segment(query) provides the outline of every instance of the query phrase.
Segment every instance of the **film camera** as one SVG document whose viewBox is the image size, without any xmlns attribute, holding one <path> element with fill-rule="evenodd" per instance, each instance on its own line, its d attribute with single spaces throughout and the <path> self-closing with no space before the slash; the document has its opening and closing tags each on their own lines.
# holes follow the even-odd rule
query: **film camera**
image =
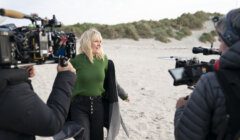
<svg viewBox="0 0 240 140">
<path fill-rule="evenodd" d="M 10 68 L 15 67 L 26 64 L 33 63 L 41 64 L 47 62 L 47 61 L 52 62 L 60 62 L 63 66 L 67 59 L 75 57 L 76 53 L 76 39 L 74 33 L 64 33 L 66 32 L 56 30 L 57 27 L 61 27 L 61 23 L 57 21 L 57 20 L 54 14 L 52 19 L 44 19 L 35 14 L 27 15 L 17 11 L 12 10 L 0 9 L 0 15 L 3 16 L 14 18 L 24 19 L 28 19 L 32 22 L 31 26 L 27 26 L 17 27 L 13 24 L 0 25 L 0 66 Z"/>
<path fill-rule="evenodd" d="M 214 65 L 215 61 L 216 60 L 212 59 L 208 62 L 204 61 L 199 61 L 197 57 L 195 57 L 187 60 L 183 60 L 179 58 L 176 58 L 175 68 L 173 69 L 169 69 L 168 71 L 174 80 L 173 86 L 183 85 L 187 85 L 190 89 L 190 87 L 194 86 L 201 76 L 201 75 L 214 70 Z M 216 50 L 200 47 L 193 47 L 192 52 L 192 53 L 196 54 L 201 53 L 204 55 L 220 55 L 220 52 L 216 51 Z"/>
</svg>

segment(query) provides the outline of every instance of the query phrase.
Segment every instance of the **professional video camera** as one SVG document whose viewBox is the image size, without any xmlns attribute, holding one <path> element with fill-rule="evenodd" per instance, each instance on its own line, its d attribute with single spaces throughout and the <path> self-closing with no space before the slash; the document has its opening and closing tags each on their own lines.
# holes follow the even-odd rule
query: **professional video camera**
<svg viewBox="0 0 240 140">
<path fill-rule="evenodd" d="M 216 60 L 212 59 L 208 62 L 204 61 L 199 61 L 198 58 L 195 57 L 187 60 L 183 60 L 179 58 L 174 59 L 176 60 L 175 68 L 173 69 L 169 69 L 168 71 L 172 77 L 173 77 L 174 81 L 173 85 L 175 86 L 182 85 L 186 85 L 190 88 L 194 86 L 201 76 L 201 75 L 214 70 L 213 68 L 214 66 L 215 61 Z M 193 47 L 192 52 L 195 54 L 201 53 L 204 55 L 220 55 L 220 52 L 211 48 L 210 49 L 201 47 Z"/>
<path fill-rule="evenodd" d="M 16 67 L 23 64 L 34 63 L 41 64 L 47 62 L 45 61 L 58 62 L 60 57 L 62 61 L 68 59 L 66 58 L 71 58 L 75 57 L 76 53 L 76 39 L 74 33 L 66 33 L 62 31 L 57 31 L 55 27 L 61 27 L 61 23 L 57 21 L 57 20 L 54 14 L 52 19 L 44 19 L 35 14 L 27 15 L 17 11 L 12 10 L 0 9 L 0 15 L 3 16 L 14 18 L 24 19 L 28 19 L 32 22 L 31 26 L 16 27 L 15 24 L 8 24 L 0 26 L 0 66 L 9 68 Z"/>
</svg>

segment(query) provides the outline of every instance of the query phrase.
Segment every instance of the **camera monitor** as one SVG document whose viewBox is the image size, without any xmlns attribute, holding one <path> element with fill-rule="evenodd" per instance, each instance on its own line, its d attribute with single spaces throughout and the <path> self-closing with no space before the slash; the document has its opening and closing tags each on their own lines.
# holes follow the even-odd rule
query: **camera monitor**
<svg viewBox="0 0 240 140">
<path fill-rule="evenodd" d="M 173 69 L 169 69 L 168 71 L 174 80 L 174 86 L 183 85 L 187 84 L 185 85 L 191 86 L 195 84 L 202 74 L 206 73 L 208 70 L 209 69 L 208 66 L 204 65 L 195 65 L 191 66 L 180 67 Z"/>
<path fill-rule="evenodd" d="M 182 67 L 178 67 L 180 68 L 170 69 L 169 72 L 170 73 L 174 80 L 174 81 L 178 81 L 182 79 L 183 79 L 184 75 L 184 68 Z"/>
</svg>

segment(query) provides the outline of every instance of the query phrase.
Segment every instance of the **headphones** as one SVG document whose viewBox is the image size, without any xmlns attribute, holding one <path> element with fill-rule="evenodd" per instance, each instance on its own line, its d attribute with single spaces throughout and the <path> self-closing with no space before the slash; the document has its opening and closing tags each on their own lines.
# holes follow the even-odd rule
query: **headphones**
<svg viewBox="0 0 240 140">
<path fill-rule="evenodd" d="M 233 11 L 232 11 L 230 12 L 229 12 L 223 20 L 224 20 L 223 22 L 225 23 L 226 27 L 225 31 L 221 34 L 219 31 L 218 33 L 221 38 L 226 44 L 229 48 L 230 47 L 238 41 L 240 40 L 240 37 L 233 28 L 232 25 L 231 16 L 233 15 Z"/>
</svg>

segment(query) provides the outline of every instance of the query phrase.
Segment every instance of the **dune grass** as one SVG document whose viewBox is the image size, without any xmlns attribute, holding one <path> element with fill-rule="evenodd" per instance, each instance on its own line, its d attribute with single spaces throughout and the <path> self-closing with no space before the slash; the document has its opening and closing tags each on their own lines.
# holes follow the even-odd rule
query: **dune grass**
<svg viewBox="0 0 240 140">
<path fill-rule="evenodd" d="M 63 30 L 67 32 L 74 32 L 78 38 L 85 30 L 86 30 L 90 28 L 95 28 L 101 32 L 103 37 L 103 38 L 110 39 L 125 38 L 129 38 L 134 40 L 138 40 L 141 38 L 153 38 L 162 42 L 166 43 L 171 42 L 170 38 L 174 38 L 175 39 L 180 40 L 187 36 L 191 35 L 193 30 L 201 30 L 203 27 L 204 22 L 210 20 L 213 16 L 217 15 L 221 15 L 218 13 L 208 13 L 201 11 L 199 11 L 193 14 L 187 13 L 186 13 L 175 19 L 163 19 L 158 21 L 148 20 L 142 20 L 135 22 L 118 24 L 114 25 L 95 24 L 91 23 L 85 23 L 81 24 L 79 23 L 72 25 L 67 26 L 63 26 L 62 29 Z M 214 41 L 214 31 L 209 32 L 211 33 L 203 33 L 199 40 L 203 42 L 210 42 Z"/>
</svg>

